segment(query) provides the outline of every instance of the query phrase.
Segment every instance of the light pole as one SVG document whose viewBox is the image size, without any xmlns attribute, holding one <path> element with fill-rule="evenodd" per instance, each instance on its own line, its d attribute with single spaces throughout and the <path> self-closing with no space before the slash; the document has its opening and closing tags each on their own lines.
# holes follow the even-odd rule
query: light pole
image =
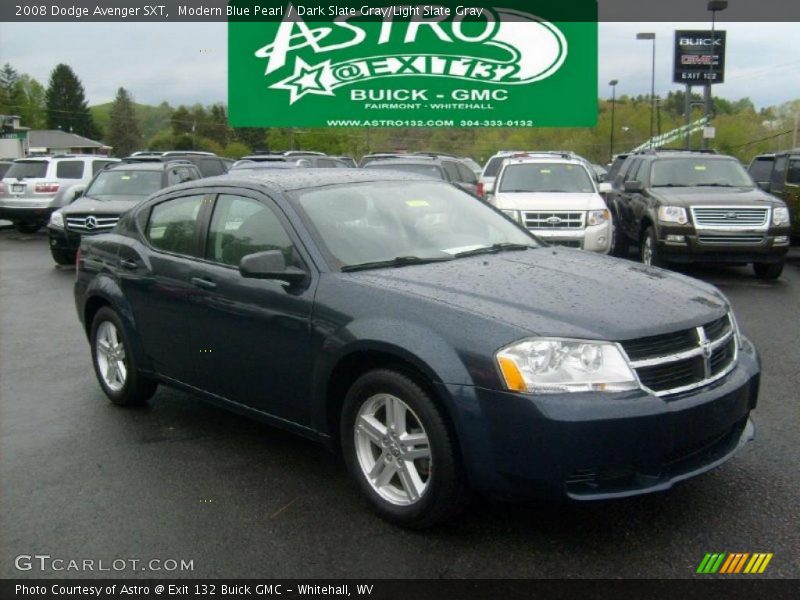
<svg viewBox="0 0 800 600">
<path fill-rule="evenodd" d="M 725 10 L 728 5 L 728 0 L 709 0 L 707 4 L 707 8 L 712 14 L 711 43 L 709 47 L 709 64 L 708 79 L 704 88 L 705 100 L 705 117 L 710 121 L 712 109 L 712 94 L 713 68 L 715 49 L 715 20 L 716 12 Z M 703 135 L 703 149 L 709 149 L 709 138 Z"/>
<path fill-rule="evenodd" d="M 618 84 L 618 80 L 614 79 L 609 82 L 609 84 L 612 88 L 612 98 L 611 119 L 610 142 L 610 157 L 609 162 L 613 161 L 614 153 L 614 143 L 615 121 L 615 95 L 616 85 Z"/>
<path fill-rule="evenodd" d="M 650 144 L 652 148 L 652 139 L 654 135 L 654 120 L 655 106 L 654 102 L 655 94 L 655 65 L 656 51 L 655 46 L 656 34 L 653 32 L 645 32 L 636 34 L 636 40 L 652 40 L 652 58 L 651 81 L 651 87 L 650 102 L 651 106 L 650 123 Z"/>
</svg>

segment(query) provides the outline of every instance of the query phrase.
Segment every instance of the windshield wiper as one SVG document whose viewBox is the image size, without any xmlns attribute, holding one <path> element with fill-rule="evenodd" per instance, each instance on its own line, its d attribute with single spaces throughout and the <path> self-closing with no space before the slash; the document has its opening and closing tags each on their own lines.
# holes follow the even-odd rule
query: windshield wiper
<svg viewBox="0 0 800 600">
<path fill-rule="evenodd" d="M 459 252 L 454 255 L 457 258 L 465 257 L 483 254 L 492 254 L 507 251 L 519 251 L 531 249 L 533 247 L 525 244 L 511 243 L 498 243 L 488 246 Z"/>
<path fill-rule="evenodd" d="M 396 267 L 447 261 L 453 260 L 454 256 L 449 256 L 429 257 L 405 256 L 399 256 L 389 260 L 369 262 L 351 265 L 346 265 L 340 268 L 342 272 L 347 272 L 372 269 Z"/>
<path fill-rule="evenodd" d="M 655 188 L 658 187 L 688 187 L 687 185 L 683 184 L 670 183 L 667 183 L 663 184 L 655 184 L 651 186 Z"/>
<path fill-rule="evenodd" d="M 730 184 L 726 183 L 699 183 L 695 185 L 697 186 L 695 187 L 741 187 Z"/>
</svg>

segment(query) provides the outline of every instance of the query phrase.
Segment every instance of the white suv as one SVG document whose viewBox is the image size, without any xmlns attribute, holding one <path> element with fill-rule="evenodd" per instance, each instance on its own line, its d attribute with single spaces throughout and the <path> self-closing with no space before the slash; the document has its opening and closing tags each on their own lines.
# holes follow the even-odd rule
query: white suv
<svg viewBox="0 0 800 600">
<path fill-rule="evenodd" d="M 95 174 L 111 162 L 119 162 L 119 159 L 94 155 L 57 155 L 51 156 L 34 157 L 15 160 L 4 176 L 0 185 L 0 219 L 11 220 L 19 231 L 26 233 L 32 233 L 47 223 L 51 213 L 63 204 L 62 199 L 67 198 L 64 192 L 65 188 L 88 183 Z"/>
<path fill-rule="evenodd" d="M 610 185 L 601 183 L 599 187 L 582 160 L 569 157 L 557 157 L 549 154 L 506 159 L 503 164 L 497 177 L 493 195 L 489 196 L 488 202 L 522 224 L 538 237 L 555 244 L 579 248 L 600 253 L 609 253 L 612 241 L 612 226 L 610 213 L 600 193 L 609 191 Z"/>
</svg>

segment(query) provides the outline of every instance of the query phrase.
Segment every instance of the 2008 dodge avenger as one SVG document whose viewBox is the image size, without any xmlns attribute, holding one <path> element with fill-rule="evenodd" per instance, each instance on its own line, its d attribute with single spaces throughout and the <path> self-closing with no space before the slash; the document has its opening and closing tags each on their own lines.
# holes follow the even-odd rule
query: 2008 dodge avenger
<svg viewBox="0 0 800 600">
<path fill-rule="evenodd" d="M 509 497 L 554 494 L 580 500 L 615 498 L 661 490 L 722 463 L 754 436 L 749 414 L 756 404 L 760 367 L 756 349 L 740 332 L 727 299 L 712 286 L 668 271 L 571 249 L 550 247 L 501 213 L 447 183 L 385 172 L 323 169 L 205 179 L 162 190 L 126 214 L 112 232 L 83 239 L 77 264 L 76 306 L 90 342 L 93 365 L 102 390 L 117 405 L 147 402 L 159 384 L 180 388 L 220 405 L 339 448 L 360 489 L 383 517 L 408 527 L 427 527 L 452 515 L 472 490 Z"/>
</svg>

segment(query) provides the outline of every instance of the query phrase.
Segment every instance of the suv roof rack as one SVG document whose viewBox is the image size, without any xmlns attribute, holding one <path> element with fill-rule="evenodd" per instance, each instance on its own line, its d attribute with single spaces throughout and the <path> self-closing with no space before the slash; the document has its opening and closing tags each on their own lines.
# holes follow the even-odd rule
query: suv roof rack
<svg viewBox="0 0 800 600">
<path fill-rule="evenodd" d="M 647 148 L 634 153 L 637 154 L 657 154 L 666 152 L 687 153 L 716 154 L 717 154 L 717 151 L 713 149 L 697 149 L 675 148 Z"/>
</svg>

